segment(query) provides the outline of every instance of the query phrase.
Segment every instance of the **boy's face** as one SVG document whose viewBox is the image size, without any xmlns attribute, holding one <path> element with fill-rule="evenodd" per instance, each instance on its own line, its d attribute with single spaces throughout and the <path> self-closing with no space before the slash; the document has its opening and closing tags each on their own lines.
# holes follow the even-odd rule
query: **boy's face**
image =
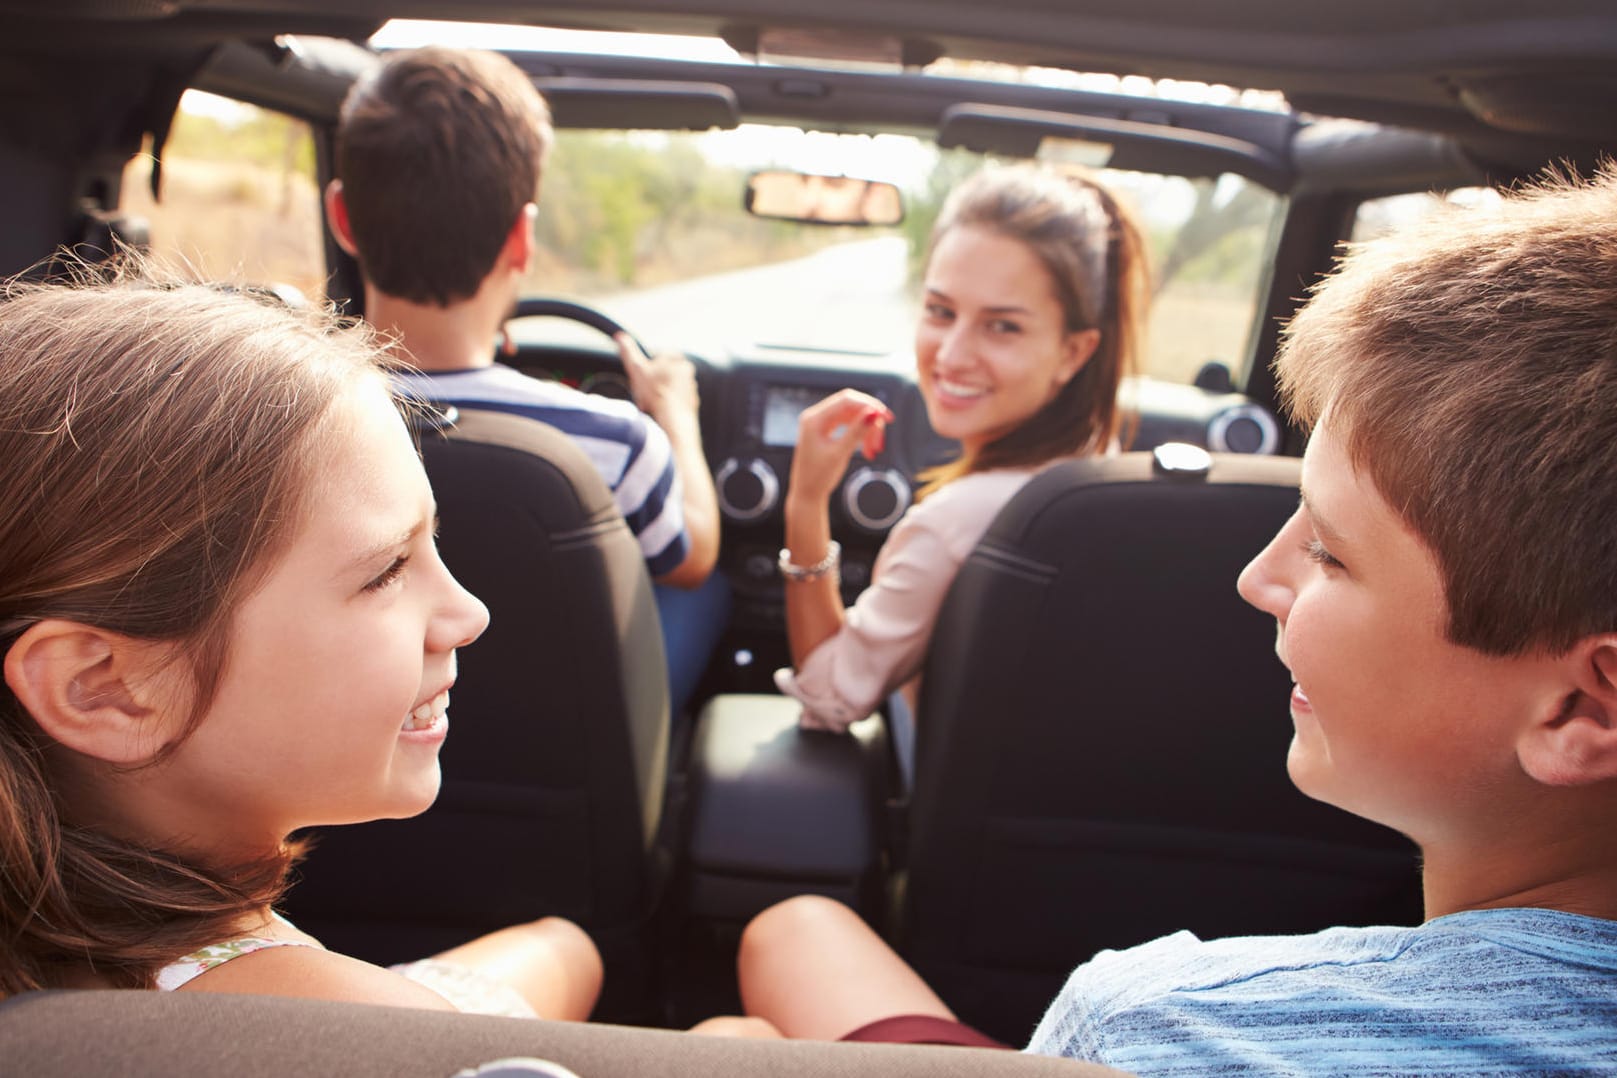
<svg viewBox="0 0 1617 1078">
<path fill-rule="evenodd" d="M 1290 700 L 1295 731 L 1288 758 L 1289 774 L 1303 793 L 1395 828 L 1423 844 L 1487 832 L 1489 821 L 1518 804 L 1509 793 L 1529 781 L 1516 761 L 1515 740 L 1545 699 L 1548 660 L 1541 655 L 1495 658 L 1446 640 L 1447 604 L 1435 557 L 1395 513 L 1369 479 L 1356 472 L 1325 418 L 1312 435 L 1302 466 L 1302 504 L 1269 545 L 1242 573 L 1238 588 L 1245 599 L 1278 620 L 1277 652 L 1296 682 Z"/>
</svg>

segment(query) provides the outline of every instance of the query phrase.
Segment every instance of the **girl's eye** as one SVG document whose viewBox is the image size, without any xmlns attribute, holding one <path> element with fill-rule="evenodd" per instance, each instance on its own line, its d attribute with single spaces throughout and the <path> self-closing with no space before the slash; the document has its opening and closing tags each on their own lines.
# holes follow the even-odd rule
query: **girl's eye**
<svg viewBox="0 0 1617 1078">
<path fill-rule="evenodd" d="M 936 322 L 949 321 L 952 317 L 952 311 L 944 305 L 933 303 L 925 304 L 924 310 L 925 316 L 930 320 Z"/>
<path fill-rule="evenodd" d="M 409 555 L 400 555 L 381 574 L 364 586 L 363 591 L 368 592 L 375 592 L 383 590 L 399 579 L 409 560 Z"/>
<path fill-rule="evenodd" d="M 1343 563 L 1328 551 L 1320 541 L 1316 538 L 1308 541 L 1304 544 L 1304 552 L 1309 559 L 1327 568 L 1343 568 Z"/>
<path fill-rule="evenodd" d="M 1021 332 L 1021 327 L 1019 323 L 1004 319 L 994 319 L 989 324 L 990 331 L 997 334 L 1017 334 Z"/>
</svg>

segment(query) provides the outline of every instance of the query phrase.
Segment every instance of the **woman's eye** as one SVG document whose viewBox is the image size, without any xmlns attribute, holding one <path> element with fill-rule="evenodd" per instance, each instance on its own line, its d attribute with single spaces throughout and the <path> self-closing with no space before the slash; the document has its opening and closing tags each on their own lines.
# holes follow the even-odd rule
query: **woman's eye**
<svg viewBox="0 0 1617 1078">
<path fill-rule="evenodd" d="M 1022 328 L 1019 323 L 1004 319 L 994 319 L 989 324 L 990 331 L 996 334 L 1015 334 L 1020 333 Z"/>
<path fill-rule="evenodd" d="M 924 306 L 924 314 L 928 320 L 936 322 L 946 322 L 952 318 L 952 311 L 944 305 L 932 303 Z"/>
<path fill-rule="evenodd" d="M 409 560 L 408 554 L 398 557 L 378 576 L 364 586 L 363 591 L 368 592 L 376 592 L 384 589 L 399 579 Z"/>
<path fill-rule="evenodd" d="M 1344 564 L 1333 555 L 1329 551 L 1316 537 L 1304 543 L 1304 552 L 1309 559 L 1328 568 L 1342 568 Z"/>
</svg>

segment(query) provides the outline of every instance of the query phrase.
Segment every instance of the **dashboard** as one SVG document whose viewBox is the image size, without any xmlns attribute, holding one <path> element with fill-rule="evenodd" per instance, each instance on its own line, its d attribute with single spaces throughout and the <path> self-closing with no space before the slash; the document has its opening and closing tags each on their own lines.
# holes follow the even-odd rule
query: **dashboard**
<svg viewBox="0 0 1617 1078">
<path fill-rule="evenodd" d="M 921 395 L 910 371 L 880 358 L 769 347 L 720 357 L 691 357 L 697 369 L 704 448 L 713 473 L 723 524 L 720 563 L 732 583 L 736 604 L 733 621 L 741 628 L 780 627 L 784 600 L 775 561 L 783 538 L 783 506 L 801 412 L 838 388 L 853 387 L 882 400 L 895 414 L 882 451 L 873 461 L 857 455 L 834 493 L 830 508 L 833 535 L 843 546 L 842 584 L 850 602 L 869 582 L 873 562 L 884 538 L 912 503 L 927 470 L 955 458 L 959 445 L 932 432 Z M 1194 386 L 1138 378 L 1125 388 L 1124 400 L 1138 418 L 1131 448 L 1148 449 L 1165 442 L 1186 442 L 1217 452 L 1276 453 L 1281 443 L 1281 426 L 1271 412 L 1239 393 L 1211 391 Z M 628 391 L 615 350 L 525 344 L 509 362 L 531 375 L 557 379 L 587 391 L 626 399 Z"/>
</svg>

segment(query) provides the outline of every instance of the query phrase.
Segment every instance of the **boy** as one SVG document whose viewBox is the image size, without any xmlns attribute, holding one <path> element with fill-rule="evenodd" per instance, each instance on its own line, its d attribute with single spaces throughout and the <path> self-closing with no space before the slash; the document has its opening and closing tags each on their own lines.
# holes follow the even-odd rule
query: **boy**
<svg viewBox="0 0 1617 1078">
<path fill-rule="evenodd" d="M 1333 929 L 1316 935 L 1200 941 L 1183 932 L 1122 952 L 1104 952 L 1076 970 L 1034 1034 L 1030 1051 L 1089 1059 L 1143 1075 L 1253 1073 L 1617 1073 L 1617 170 L 1584 184 L 1554 181 L 1484 208 L 1450 210 L 1403 233 L 1354 250 L 1290 324 L 1276 367 L 1289 412 L 1314 431 L 1303 462 L 1301 507 L 1240 578 L 1241 595 L 1277 620 L 1277 651 L 1294 676 L 1289 774 L 1303 792 L 1407 833 L 1423 850 L 1426 920 L 1420 927 Z M 806 1027 L 792 1011 L 831 995 L 774 974 L 811 961 L 789 935 L 884 974 L 905 1011 L 948 1018 L 947 1008 L 887 953 L 852 914 L 796 899 L 755 920 L 741 955 L 747 1008 L 791 1034 Z"/>
</svg>

